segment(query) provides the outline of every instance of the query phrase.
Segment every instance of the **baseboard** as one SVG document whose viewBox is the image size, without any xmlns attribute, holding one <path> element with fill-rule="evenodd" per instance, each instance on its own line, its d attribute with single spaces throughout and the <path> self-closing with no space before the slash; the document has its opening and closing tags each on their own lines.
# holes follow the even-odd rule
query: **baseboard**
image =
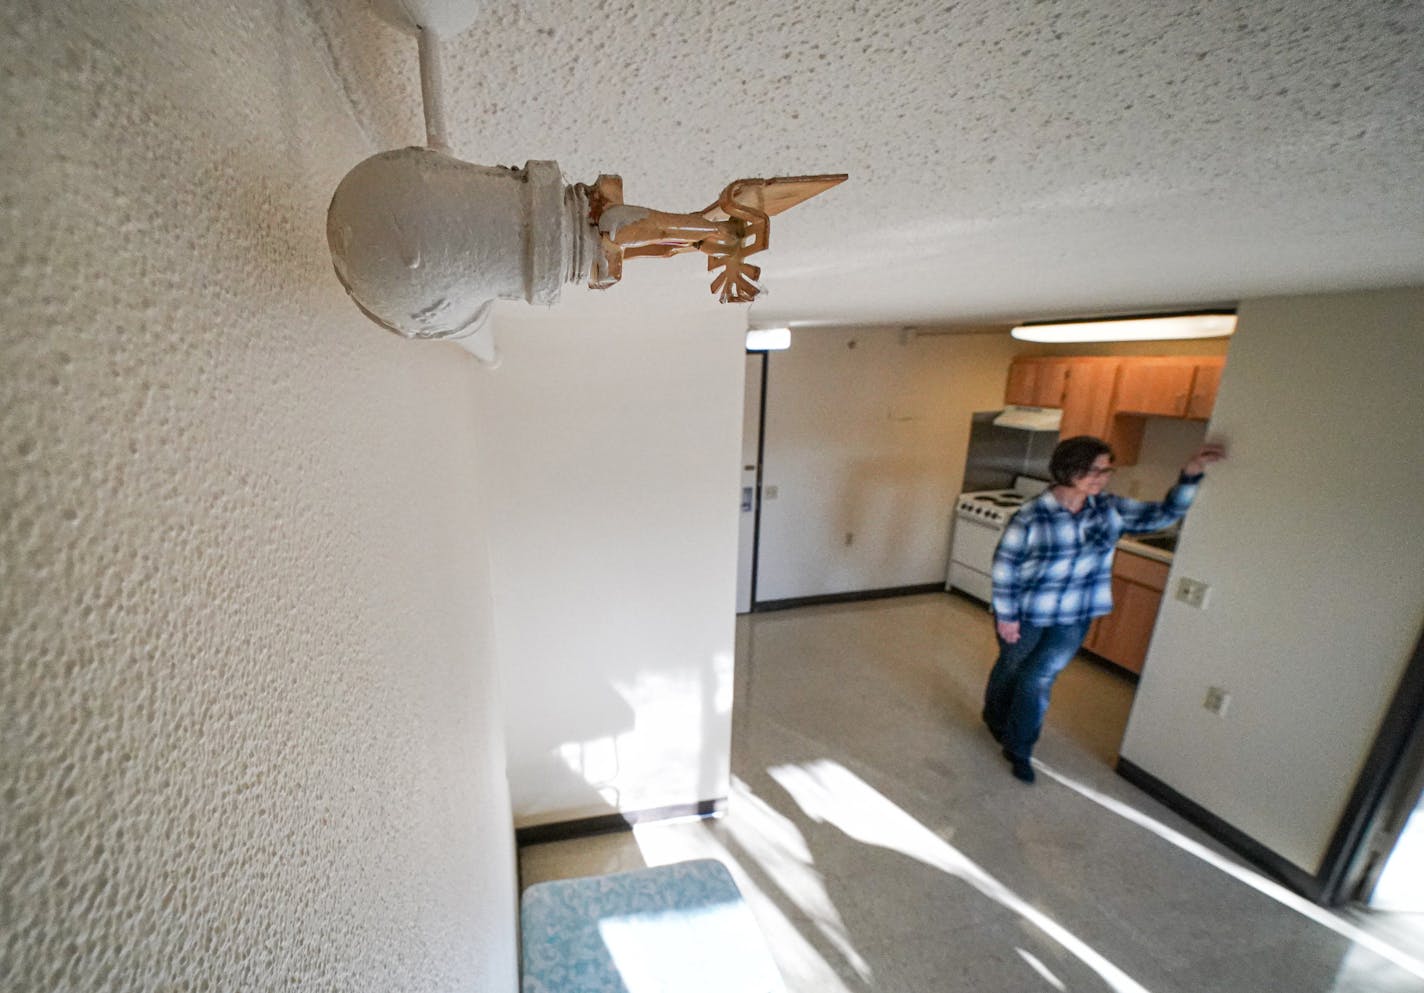
<svg viewBox="0 0 1424 993">
<path fill-rule="evenodd" d="M 587 818 L 543 824 L 515 829 L 516 843 L 519 847 L 594 836 L 628 830 L 636 824 L 669 819 L 713 816 L 725 809 L 726 797 L 692 803 L 672 805 L 635 811 L 627 811 Z"/>
<path fill-rule="evenodd" d="M 752 612 L 774 611 L 806 606 L 863 601 L 945 591 L 943 582 L 910 586 L 886 588 L 755 602 L 752 607 Z"/>
<path fill-rule="evenodd" d="M 944 590 L 951 596 L 959 598 L 986 609 L 992 612 L 992 606 L 990 602 L 982 599 L 967 591 L 958 587 L 949 587 Z"/>
<path fill-rule="evenodd" d="M 1140 682 L 1140 673 L 1134 671 L 1088 649 L 1080 647 L 1078 654 L 1097 665 L 1112 672 L 1116 675 L 1129 679 L 1132 683 L 1136 684 Z"/>
<path fill-rule="evenodd" d="M 1118 774 L 1176 813 L 1204 830 L 1213 837 L 1286 886 L 1316 903 L 1326 905 L 1323 881 L 1276 853 L 1125 758 L 1119 757 L 1115 767 Z"/>
</svg>

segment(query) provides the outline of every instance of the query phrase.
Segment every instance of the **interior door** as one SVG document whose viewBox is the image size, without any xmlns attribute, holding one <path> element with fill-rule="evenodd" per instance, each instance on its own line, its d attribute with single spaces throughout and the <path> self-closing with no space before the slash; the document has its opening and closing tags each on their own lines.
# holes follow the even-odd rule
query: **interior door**
<svg viewBox="0 0 1424 993">
<path fill-rule="evenodd" d="M 748 613 L 752 609 L 755 587 L 756 551 L 760 496 L 760 463 L 763 391 L 765 376 L 766 352 L 747 353 L 746 366 L 741 461 L 741 476 L 737 597 L 737 613 Z"/>
</svg>

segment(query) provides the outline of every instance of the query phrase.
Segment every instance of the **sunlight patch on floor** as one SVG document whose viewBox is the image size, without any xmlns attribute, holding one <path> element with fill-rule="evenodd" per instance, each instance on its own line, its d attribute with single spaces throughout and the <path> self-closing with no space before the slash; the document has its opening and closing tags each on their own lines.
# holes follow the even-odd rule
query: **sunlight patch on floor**
<svg viewBox="0 0 1424 993">
<path fill-rule="evenodd" d="M 726 865 L 763 929 L 790 986 L 821 989 L 829 993 L 851 993 L 821 951 L 809 942 L 783 908 L 783 900 L 805 917 L 863 983 L 872 983 L 871 969 L 852 944 L 846 928 L 827 891 L 822 876 L 812 867 L 812 855 L 797 827 L 754 794 L 744 782 L 734 779 L 732 800 L 737 806 L 737 818 L 723 823 L 737 846 L 754 865 L 743 866 L 741 857 L 707 831 L 692 833 L 668 830 L 658 822 L 636 825 L 632 830 L 642 858 L 649 867 L 698 858 L 714 858 Z M 776 887 L 770 893 L 754 880 L 763 877 Z"/>
<path fill-rule="evenodd" d="M 782 765 L 768 770 L 809 817 L 832 825 L 860 842 L 894 851 L 958 878 L 1025 919 L 1099 975 L 1111 990 L 1121 993 L 1148 993 L 1147 989 L 1038 908 L 1031 905 L 966 856 L 840 764 L 826 759 L 802 765 Z"/>
<path fill-rule="evenodd" d="M 1035 759 L 1037 768 L 1052 779 L 1112 812 L 1138 825 L 1276 901 L 1419 977 L 1424 978 L 1424 963 L 1293 892 L 1284 886 L 1213 851 L 1209 848 L 1129 805 L 1059 772 Z"/>
<path fill-rule="evenodd" d="M 1021 947 L 1014 949 L 1020 957 L 1051 986 L 1060 993 L 1066 993 L 1067 988 L 1065 983 L 1058 977 L 1040 960 L 1025 949 Z"/>
</svg>

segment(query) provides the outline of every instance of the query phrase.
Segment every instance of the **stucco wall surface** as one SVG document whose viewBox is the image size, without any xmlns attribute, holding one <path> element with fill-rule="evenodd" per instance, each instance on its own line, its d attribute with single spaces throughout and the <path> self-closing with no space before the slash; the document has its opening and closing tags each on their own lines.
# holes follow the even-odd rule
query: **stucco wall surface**
<svg viewBox="0 0 1424 993">
<path fill-rule="evenodd" d="M 513 990 L 515 978 L 513 841 L 490 635 L 490 588 L 477 472 L 475 402 L 483 371 L 455 346 L 406 343 L 369 325 L 348 302 L 330 270 L 322 218 L 340 175 L 369 149 L 301 4 L 93 3 L 0 6 L 0 528 L 0 990 Z"/>
</svg>

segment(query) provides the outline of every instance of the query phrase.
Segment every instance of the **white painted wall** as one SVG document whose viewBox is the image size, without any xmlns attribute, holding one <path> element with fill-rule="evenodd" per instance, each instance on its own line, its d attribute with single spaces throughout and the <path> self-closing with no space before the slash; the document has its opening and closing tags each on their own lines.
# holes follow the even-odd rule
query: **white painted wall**
<svg viewBox="0 0 1424 993">
<path fill-rule="evenodd" d="M 1214 587 L 1208 610 L 1198 612 L 1168 598 L 1164 603 L 1120 754 L 1304 870 L 1315 872 L 1420 631 L 1424 598 L 1424 504 L 1420 497 L 1424 428 L 1418 400 L 1424 376 L 1424 289 L 1256 300 L 1244 304 L 1210 431 L 1229 439 L 1231 460 L 1213 469 L 1184 527 L 1172 575 L 1197 577 Z M 1222 685 L 1233 694 L 1226 718 L 1218 718 L 1201 707 L 1206 688 Z"/>
<path fill-rule="evenodd" d="M 564 304 L 550 311 L 510 305 L 495 314 L 502 364 L 490 378 L 482 419 L 492 435 L 482 451 L 493 489 L 491 539 L 500 654 L 506 697 L 509 773 L 516 823 L 523 826 L 717 799 L 728 791 L 745 311 L 713 302 L 689 315 L 689 303 L 706 295 L 703 266 L 660 262 L 684 274 L 677 311 L 642 292 L 635 274 L 601 296 L 571 288 Z"/>
<path fill-rule="evenodd" d="M 472 396 L 488 380 L 455 346 L 405 343 L 366 322 L 333 278 L 324 235 L 324 207 L 344 168 L 369 152 L 302 4 L 159 3 L 6 5 L 0 20 L 0 424 L 0 882 L 0 985 L 9 990 L 308 989 L 513 991 L 517 984 L 514 852 L 490 625 L 490 592 L 475 449 L 485 441 Z"/>
<path fill-rule="evenodd" d="M 1020 346 L 1003 333 L 925 336 L 903 334 L 897 329 L 814 329 L 795 332 L 791 349 L 770 354 L 763 484 L 777 488 L 777 497 L 763 500 L 757 596 L 762 601 L 944 582 L 947 564 L 950 516 L 963 476 L 972 413 L 1002 407 L 1007 365 Z"/>
</svg>

